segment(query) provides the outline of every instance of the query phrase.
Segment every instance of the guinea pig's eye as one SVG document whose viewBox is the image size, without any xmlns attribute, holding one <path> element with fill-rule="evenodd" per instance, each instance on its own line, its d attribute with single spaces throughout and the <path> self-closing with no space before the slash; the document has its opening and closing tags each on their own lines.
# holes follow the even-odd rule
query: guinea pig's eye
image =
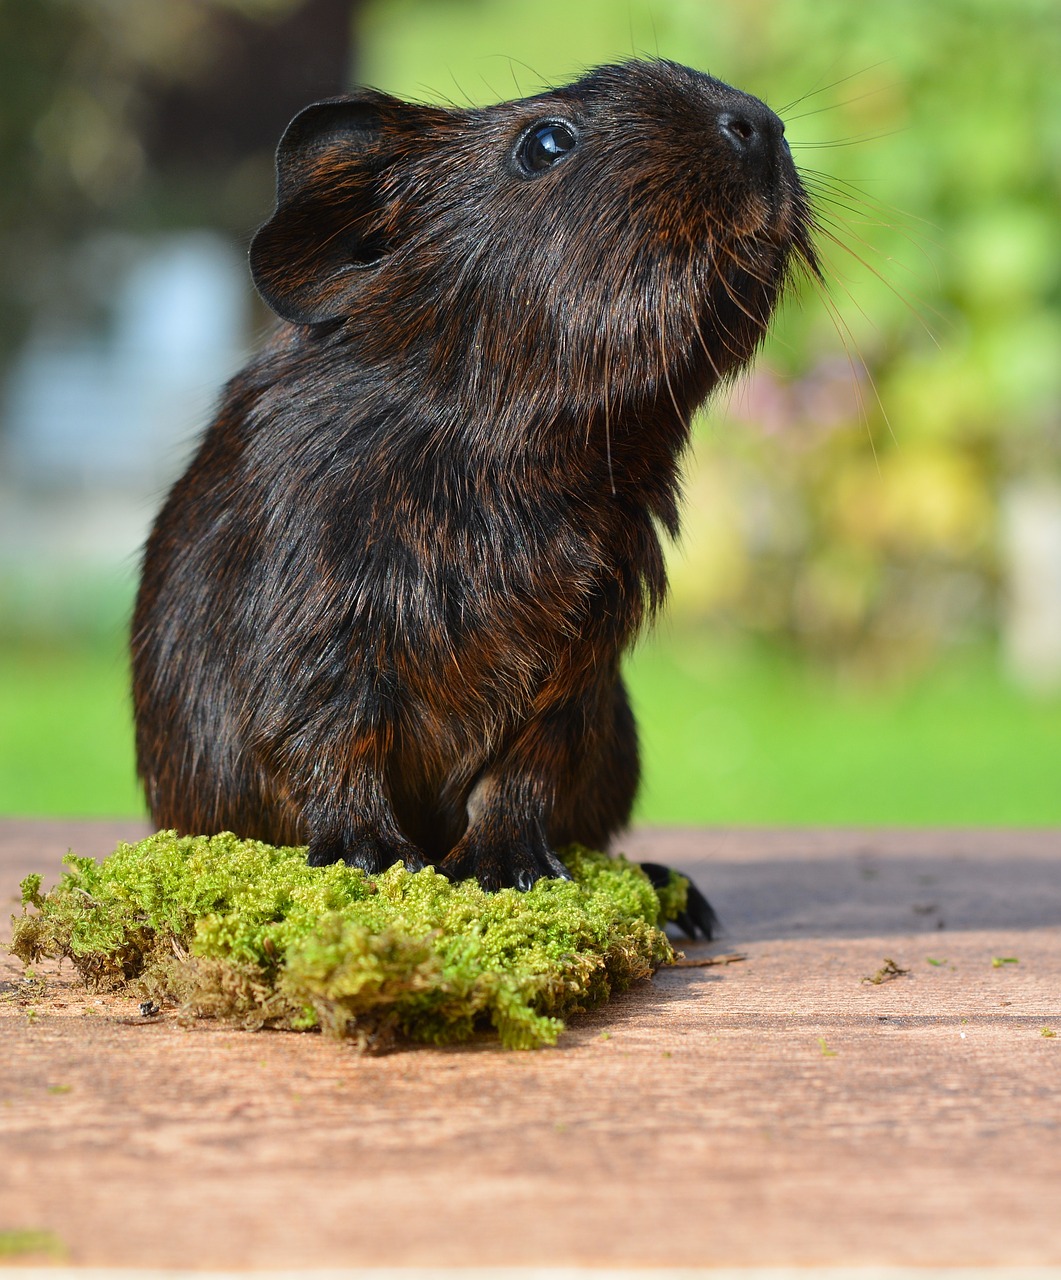
<svg viewBox="0 0 1061 1280">
<path fill-rule="evenodd" d="M 546 121 L 535 125 L 525 134 L 517 146 L 516 157 L 519 166 L 525 175 L 533 176 L 545 171 L 560 161 L 576 146 L 577 140 L 574 130 L 570 125 L 560 121 Z"/>
</svg>

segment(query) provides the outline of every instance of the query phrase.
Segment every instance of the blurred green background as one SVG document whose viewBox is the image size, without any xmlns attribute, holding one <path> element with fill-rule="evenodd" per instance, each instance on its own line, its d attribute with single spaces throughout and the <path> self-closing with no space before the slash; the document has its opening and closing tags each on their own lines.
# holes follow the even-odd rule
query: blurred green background
<svg viewBox="0 0 1061 1280">
<path fill-rule="evenodd" d="M 848 0 L 583 0 L 577 5 L 550 0 L 168 0 L 163 6 L 107 0 L 30 0 L 0 5 L 0 771 L 0 813 L 115 816 L 142 812 L 132 762 L 123 637 L 140 542 L 222 379 L 268 329 L 269 319 L 251 295 L 241 257 L 251 231 L 271 207 L 271 147 L 298 105 L 364 81 L 403 96 L 465 104 L 523 95 L 616 57 L 664 56 L 689 63 L 762 96 L 785 117 L 795 157 L 815 198 L 827 284 L 789 302 L 754 370 L 701 415 L 688 465 L 685 534 L 671 557 L 672 599 L 665 621 L 628 664 L 644 742 L 643 822 L 1061 824 L 1061 18 L 1056 0 L 893 0 L 875 7 Z"/>
</svg>

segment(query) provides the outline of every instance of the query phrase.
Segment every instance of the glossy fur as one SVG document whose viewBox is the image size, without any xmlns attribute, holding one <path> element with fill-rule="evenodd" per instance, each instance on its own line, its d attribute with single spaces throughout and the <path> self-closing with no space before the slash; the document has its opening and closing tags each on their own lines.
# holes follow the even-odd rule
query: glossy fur
<svg viewBox="0 0 1061 1280">
<path fill-rule="evenodd" d="M 260 293 L 287 324 L 231 384 L 192 464 L 170 493 L 146 547 L 132 642 L 138 763 L 155 823 L 187 832 L 231 831 L 277 843 L 308 842 L 313 863 L 343 859 L 375 873 L 400 858 L 497 887 L 564 873 L 552 850 L 574 840 L 601 848 L 627 823 L 638 782 L 637 734 L 619 671 L 620 658 L 665 595 L 661 535 L 678 531 L 679 465 L 693 408 L 753 354 L 794 263 L 814 269 L 807 204 L 777 121 L 761 104 L 704 75 L 666 62 L 638 62 L 600 69 L 553 93 L 474 111 L 410 105 L 371 91 L 309 108 L 292 123 L 278 151 L 278 209 L 253 242 L 251 265 Z M 551 169 L 528 177 L 516 159 L 526 130 L 540 120 L 568 122 L 578 145 Z"/>
</svg>

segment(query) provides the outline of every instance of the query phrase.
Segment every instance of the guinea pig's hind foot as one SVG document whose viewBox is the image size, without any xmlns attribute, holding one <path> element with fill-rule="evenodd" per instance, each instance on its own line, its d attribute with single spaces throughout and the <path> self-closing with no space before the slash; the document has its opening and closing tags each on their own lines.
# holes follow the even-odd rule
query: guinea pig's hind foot
<svg viewBox="0 0 1061 1280">
<path fill-rule="evenodd" d="M 408 871 L 418 871 L 426 865 L 424 854 L 402 835 L 385 836 L 377 833 L 361 833 L 352 837 L 323 831 L 313 833 L 310 840 L 307 858 L 308 865 L 321 867 L 340 862 L 361 869 L 370 875 L 379 874 L 400 861 Z"/>
<path fill-rule="evenodd" d="M 712 940 L 720 930 L 720 922 L 709 902 L 690 878 L 688 885 L 686 909 L 676 917 L 674 922 L 690 940 Z M 640 867 L 655 888 L 661 888 L 668 883 L 672 870 L 662 864 L 650 863 L 639 863 Z"/>
</svg>

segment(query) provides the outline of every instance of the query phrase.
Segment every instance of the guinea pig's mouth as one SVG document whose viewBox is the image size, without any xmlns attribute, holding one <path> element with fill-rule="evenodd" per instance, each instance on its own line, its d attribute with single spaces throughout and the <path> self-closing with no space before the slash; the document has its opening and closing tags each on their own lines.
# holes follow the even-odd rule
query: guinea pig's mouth
<svg viewBox="0 0 1061 1280">
<path fill-rule="evenodd" d="M 754 191 L 747 195 L 740 209 L 719 231 L 717 238 L 725 256 L 741 259 L 749 267 L 755 262 L 773 261 L 776 269 L 788 274 L 801 268 L 819 281 L 823 278 L 813 241 L 814 219 L 807 197 L 793 170 L 792 177 L 770 192 Z"/>
<path fill-rule="evenodd" d="M 790 192 L 785 193 L 775 216 L 775 234 L 780 245 L 786 247 L 791 258 L 820 282 L 823 278 L 818 257 L 813 241 L 814 220 L 812 211 L 801 187 L 799 195 L 795 196 Z"/>
</svg>

